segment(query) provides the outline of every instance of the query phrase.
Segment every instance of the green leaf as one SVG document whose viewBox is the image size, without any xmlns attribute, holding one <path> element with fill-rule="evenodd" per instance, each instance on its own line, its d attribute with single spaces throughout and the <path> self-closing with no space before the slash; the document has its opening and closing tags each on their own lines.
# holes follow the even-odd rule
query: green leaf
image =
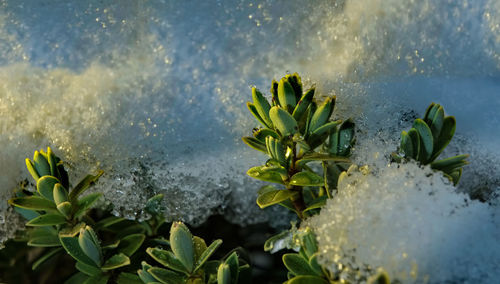
<svg viewBox="0 0 500 284">
<path fill-rule="evenodd" d="M 101 274 L 102 272 L 100 269 L 92 265 L 88 265 L 84 263 L 80 262 L 77 261 L 75 267 L 81 272 L 87 275 L 92 276 Z"/>
<path fill-rule="evenodd" d="M 302 166 L 310 162 L 316 161 L 320 161 L 322 162 L 326 161 L 339 162 L 346 163 L 350 163 L 349 159 L 345 157 L 328 154 L 323 154 L 314 152 L 310 154 L 305 154 L 302 158 L 296 161 L 297 166 Z"/>
<path fill-rule="evenodd" d="M 213 241 L 207 249 L 202 253 L 197 261 L 195 270 L 193 271 L 196 271 L 202 267 L 205 263 L 212 255 L 222 243 L 222 240 L 218 239 L 218 240 Z"/>
<path fill-rule="evenodd" d="M 315 92 L 315 88 L 311 88 L 304 94 L 297 104 L 292 114 L 292 115 L 296 121 L 300 121 L 300 120 L 312 101 Z"/>
<path fill-rule="evenodd" d="M 282 78 L 279 83 L 278 86 L 278 97 L 280 104 L 283 108 L 286 108 L 288 112 L 292 112 L 296 105 L 296 96 L 293 88 L 286 78 Z"/>
<path fill-rule="evenodd" d="M 120 253 L 114 255 L 106 261 L 105 262 L 101 268 L 103 271 L 107 271 L 119 268 L 130 264 L 130 260 L 129 257 L 122 253 Z"/>
<path fill-rule="evenodd" d="M 117 240 L 113 240 L 110 242 L 106 242 L 105 244 L 101 244 L 101 249 L 104 250 L 113 249 L 117 248 L 120 244 L 120 240 L 119 239 Z"/>
<path fill-rule="evenodd" d="M 434 141 L 435 143 L 437 139 L 438 139 L 442 129 L 444 121 L 444 110 L 442 106 L 439 106 L 434 115 L 432 118 L 431 123 L 429 124 L 433 135 Z"/>
<path fill-rule="evenodd" d="M 145 211 L 153 215 L 161 214 L 163 209 L 162 208 L 161 204 L 162 204 L 164 197 L 164 195 L 162 194 L 158 194 L 147 200 L 145 207 Z"/>
<path fill-rule="evenodd" d="M 48 235 L 46 236 L 36 237 L 30 238 L 30 239 L 27 244 L 28 246 L 39 247 L 57 247 L 62 245 L 56 235 Z"/>
<path fill-rule="evenodd" d="M 31 210 L 57 211 L 56 207 L 54 203 L 44 198 L 36 196 L 31 196 L 27 197 L 22 197 L 14 198 L 9 200 L 9 204 L 18 207 Z"/>
<path fill-rule="evenodd" d="M 170 234 L 170 240 L 171 248 L 174 254 L 177 258 L 184 266 L 188 272 L 193 272 L 194 266 L 194 248 L 192 239 L 192 235 L 187 227 L 183 223 L 179 222 L 174 222 L 171 227 Z"/>
<path fill-rule="evenodd" d="M 229 283 L 237 283 L 238 281 L 239 271 L 239 267 L 238 254 L 235 252 L 234 252 L 230 254 L 230 256 L 223 262 L 229 266 L 231 278 L 231 282 Z"/>
<path fill-rule="evenodd" d="M 132 256 L 140 247 L 141 246 L 145 239 L 145 235 L 143 234 L 132 234 L 127 236 L 126 236 L 120 240 L 120 243 L 118 247 L 118 251 L 128 256 Z"/>
<path fill-rule="evenodd" d="M 33 159 L 34 165 L 34 167 L 40 177 L 41 177 L 52 174 L 51 173 L 50 168 L 50 166 L 46 158 L 42 154 L 37 151 L 35 151 Z"/>
<path fill-rule="evenodd" d="M 297 192 L 288 190 L 272 190 L 274 191 L 269 191 L 263 194 L 260 194 L 257 199 L 257 203 L 260 208 L 264 208 L 274 204 L 280 203 L 280 202 L 288 199 L 292 197 L 297 194 Z"/>
<path fill-rule="evenodd" d="M 310 171 L 305 171 L 297 173 L 290 178 L 290 184 L 296 186 L 322 186 L 324 185 L 324 181 L 322 177 Z"/>
<path fill-rule="evenodd" d="M 301 98 L 302 94 L 302 84 L 300 76 L 295 71 L 295 73 L 291 75 L 289 74 L 284 77 L 288 80 L 294 91 L 296 98 L 297 101 Z"/>
<path fill-rule="evenodd" d="M 257 120 L 258 121 L 265 127 L 269 127 L 266 123 L 260 116 L 254 104 L 247 102 L 247 107 L 251 113 Z"/>
<path fill-rule="evenodd" d="M 317 200 L 314 200 L 314 202 L 308 206 L 307 207 L 303 212 L 306 212 L 312 210 L 321 208 L 325 205 L 328 198 L 327 196 L 324 196 L 317 198 Z"/>
<path fill-rule="evenodd" d="M 468 155 L 458 155 L 456 156 L 432 162 L 430 165 L 432 169 L 447 171 L 445 169 L 451 170 L 462 166 L 468 163 L 464 160 L 470 156 Z"/>
<path fill-rule="evenodd" d="M 329 282 L 323 278 L 322 277 L 307 275 L 300 275 L 302 276 L 298 276 L 294 277 L 287 282 L 287 284 L 328 284 Z"/>
<path fill-rule="evenodd" d="M 443 125 L 441 132 L 434 148 L 434 152 L 431 159 L 432 160 L 436 159 L 439 155 L 446 147 L 450 142 L 454 135 L 456 128 L 456 121 L 454 117 L 453 116 L 449 116 L 444 118 Z"/>
<path fill-rule="evenodd" d="M 59 170 L 58 172 L 56 157 L 52 151 L 50 147 L 48 147 L 47 150 L 48 163 L 49 163 L 51 175 L 55 177 L 59 177 Z"/>
<path fill-rule="evenodd" d="M 186 268 L 173 253 L 168 251 L 157 248 L 147 248 L 146 251 L 151 257 L 164 266 L 172 270 L 177 271 L 182 273 L 187 272 L 188 272 Z"/>
<path fill-rule="evenodd" d="M 55 201 L 56 205 L 58 205 L 64 202 L 68 201 L 68 193 L 66 189 L 59 183 L 58 183 L 54 185 L 53 190 L 53 200 Z"/>
<path fill-rule="evenodd" d="M 266 144 L 259 140 L 255 138 L 251 137 L 242 137 L 242 141 L 250 147 L 254 149 L 262 152 L 267 153 L 266 148 Z"/>
<path fill-rule="evenodd" d="M 125 219 L 120 217 L 112 216 L 101 220 L 98 222 L 93 226 L 96 231 L 97 229 L 97 231 L 101 229 L 106 228 L 113 225 L 127 220 Z"/>
<path fill-rule="evenodd" d="M 250 177 L 261 180 L 271 182 L 282 184 L 284 184 L 282 177 L 283 176 L 281 175 L 286 173 L 286 169 L 282 167 L 278 168 L 279 167 L 270 168 L 272 167 L 260 166 L 256 166 L 258 167 L 253 167 L 248 170 L 247 173 Z"/>
<path fill-rule="evenodd" d="M 175 284 L 184 283 L 185 279 L 185 276 L 177 273 L 173 271 L 160 268 L 156 267 L 151 267 L 147 272 L 151 275 L 157 280 L 161 283 L 166 284 Z"/>
<path fill-rule="evenodd" d="M 271 108 L 270 113 L 270 119 L 271 119 L 273 123 L 275 128 L 279 131 L 282 136 L 287 136 L 295 134 L 298 130 L 298 126 L 297 123 L 293 117 L 286 111 L 276 106 Z"/>
<path fill-rule="evenodd" d="M 269 111 L 271 107 L 266 98 L 254 87 L 252 89 L 252 96 L 254 105 L 259 115 L 269 128 L 272 128 L 272 122 L 269 117 Z"/>
<path fill-rule="evenodd" d="M 352 147 L 354 143 L 354 129 L 355 125 L 353 121 L 350 119 L 348 119 L 341 124 L 338 131 L 337 138 L 338 136 L 337 149 L 337 154 L 343 156 L 348 156 Z"/>
<path fill-rule="evenodd" d="M 123 272 L 121 273 L 120 273 L 117 279 L 117 284 L 143 284 L 143 282 L 141 280 L 137 275 L 131 273 Z"/>
<path fill-rule="evenodd" d="M 312 134 L 315 130 L 322 126 L 327 122 L 331 115 L 333 111 L 335 103 L 335 96 L 333 97 L 327 98 L 322 105 L 317 108 L 312 117 L 309 123 L 308 131 L 307 135 L 308 135 Z"/>
<path fill-rule="evenodd" d="M 401 138 L 400 149 L 403 154 L 407 157 L 410 157 L 415 158 L 418 149 L 414 149 L 414 144 L 413 146 L 412 140 L 406 131 L 402 131 L 401 134 Z"/>
<path fill-rule="evenodd" d="M 412 158 L 416 160 L 421 159 L 419 158 L 421 151 L 421 149 L 420 136 L 415 128 L 411 128 L 408 133 L 408 137 L 410 140 L 412 147 L 413 151 L 413 155 L 411 156 L 407 156 L 407 158 Z"/>
<path fill-rule="evenodd" d="M 54 187 L 59 181 L 58 179 L 52 176 L 44 176 L 37 180 L 37 190 L 40 195 L 48 200 L 53 201 L 54 201 L 53 193 Z"/>
<path fill-rule="evenodd" d="M 97 175 L 88 175 L 77 184 L 69 194 L 69 198 L 72 202 L 76 200 L 79 195 L 86 191 L 89 187 L 95 183 L 104 172 L 103 171 L 99 171 Z"/>
<path fill-rule="evenodd" d="M 42 256 L 37 259 L 32 265 L 32 270 L 36 270 L 38 267 L 51 258 L 64 250 L 60 247 L 58 248 L 52 249 L 46 253 Z"/>
<path fill-rule="evenodd" d="M 65 217 L 59 214 L 45 214 L 37 217 L 31 220 L 25 225 L 29 226 L 49 226 L 63 224 L 67 221 Z"/>
<path fill-rule="evenodd" d="M 84 253 L 88 256 L 94 261 L 97 266 L 100 266 L 102 261 L 102 251 L 100 245 L 99 240 L 95 232 L 90 226 L 86 226 L 86 227 L 81 229 L 78 240 L 80 246 Z"/>
<path fill-rule="evenodd" d="M 449 176 L 451 179 L 451 180 L 455 186 L 457 185 L 461 177 L 463 169 L 461 168 L 450 173 Z"/>
<path fill-rule="evenodd" d="M 217 276 L 217 284 L 231 284 L 231 271 L 229 265 L 225 264 L 227 263 L 221 263 L 218 269 Z"/>
<path fill-rule="evenodd" d="M 309 259 L 309 264 L 310 268 L 318 275 L 321 276 L 323 272 L 322 269 L 321 265 L 318 262 L 319 253 L 314 253 Z"/>
<path fill-rule="evenodd" d="M 78 238 L 70 236 L 60 233 L 59 236 L 60 241 L 62 245 L 68 254 L 69 254 L 76 260 L 88 265 L 95 266 L 97 267 L 96 263 L 90 258 L 86 255 L 82 249 L 79 244 Z"/>
<path fill-rule="evenodd" d="M 339 120 L 335 121 L 328 122 L 326 123 L 314 130 L 311 134 L 311 136 L 319 136 L 329 131 L 339 125 L 342 122 Z"/>
<path fill-rule="evenodd" d="M 270 136 L 276 139 L 280 139 L 280 137 L 278 133 L 271 129 L 267 128 L 261 128 L 254 132 L 253 131 L 253 136 L 260 141 L 264 143 L 267 136 Z"/>
<path fill-rule="evenodd" d="M 305 136 L 309 136 L 310 130 L 310 125 L 312 118 L 314 114 L 317 109 L 317 104 L 313 101 L 312 101 L 306 112 L 306 122 L 304 131 L 302 134 Z"/>
<path fill-rule="evenodd" d="M 195 236 L 193 236 L 193 240 L 195 255 L 194 259 L 196 264 L 200 258 L 200 257 L 207 248 L 207 246 L 205 242 L 202 238 Z M 193 270 L 195 271 L 198 269 L 196 268 Z M 197 266 L 195 263 L 195 267 Z"/>
<path fill-rule="evenodd" d="M 439 106 L 439 105 L 432 102 L 428 107 L 426 110 L 424 117 L 424 121 L 428 124 L 430 125 L 437 109 Z"/>
<path fill-rule="evenodd" d="M 75 213 L 75 217 L 77 218 L 81 216 L 87 212 L 102 195 L 102 193 L 96 192 L 97 193 L 92 193 L 87 195 L 83 197 L 77 201 L 77 209 Z"/>
<path fill-rule="evenodd" d="M 272 95 L 272 106 L 279 105 L 278 91 L 278 87 L 279 83 L 275 80 L 273 78 L 271 85 L 270 92 Z"/>
<path fill-rule="evenodd" d="M 415 128 L 419 134 L 420 140 L 423 146 L 424 147 L 420 149 L 419 161 L 425 164 L 430 160 L 433 152 L 433 145 L 434 143 L 432 134 L 431 130 L 425 122 L 421 119 L 416 119 L 413 125 L 413 128 Z"/>
<path fill-rule="evenodd" d="M 140 279 L 145 283 L 155 282 L 156 280 L 156 279 L 146 271 L 151 268 L 153 267 L 146 262 L 144 261 L 141 262 L 142 269 L 138 270 L 137 273 Z"/>
<path fill-rule="evenodd" d="M 34 167 L 34 165 L 30 159 L 26 158 L 25 160 L 26 166 L 29 172 L 32 176 L 36 183 L 40 177 L 38 174 L 38 173 Z"/>
<path fill-rule="evenodd" d="M 72 208 L 70 203 L 67 201 L 65 202 L 63 202 L 58 205 L 57 204 L 57 209 L 62 215 L 66 217 L 70 216 Z"/>
<path fill-rule="evenodd" d="M 283 262 L 284 264 L 290 272 L 297 276 L 302 275 L 316 275 L 315 271 L 311 269 L 307 260 L 306 260 L 298 254 L 294 253 L 290 253 L 288 254 L 284 254 L 283 257 Z"/>
<path fill-rule="evenodd" d="M 303 234 L 301 238 L 302 246 L 307 257 L 309 258 L 318 251 L 318 247 L 315 235 L 309 230 L 307 230 L 305 234 Z"/>
</svg>

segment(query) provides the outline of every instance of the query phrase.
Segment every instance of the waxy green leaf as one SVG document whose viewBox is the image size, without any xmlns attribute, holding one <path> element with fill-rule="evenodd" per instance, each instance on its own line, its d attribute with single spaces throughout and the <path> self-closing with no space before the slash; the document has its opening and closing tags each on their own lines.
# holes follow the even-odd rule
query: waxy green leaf
<svg viewBox="0 0 500 284">
<path fill-rule="evenodd" d="M 151 257 L 164 266 L 172 270 L 177 271 L 183 273 L 188 272 L 186 268 L 180 261 L 172 252 L 164 250 L 157 248 L 147 248 L 146 251 Z"/>
<path fill-rule="evenodd" d="M 78 239 L 78 242 L 82 251 L 99 267 L 102 263 L 102 251 L 97 236 L 93 230 L 90 226 L 86 226 L 86 227 L 81 229 Z"/>
<path fill-rule="evenodd" d="M 196 271 L 201 268 L 210 257 L 222 243 L 222 240 L 218 239 L 211 243 L 209 247 L 205 249 L 206 250 L 202 253 L 197 261 L 195 271 Z"/>
<path fill-rule="evenodd" d="M 292 114 L 292 115 L 296 121 L 300 121 L 302 117 L 308 108 L 314 96 L 315 90 L 315 88 L 311 88 L 304 94 L 297 104 Z"/>
<path fill-rule="evenodd" d="M 327 122 L 331 115 L 333 111 L 335 103 L 335 96 L 333 97 L 327 98 L 323 103 L 323 104 L 318 107 L 312 116 L 309 123 L 308 131 L 308 135 L 312 134 L 315 130 L 322 126 Z"/>
<path fill-rule="evenodd" d="M 50 166 L 45 156 L 37 151 L 35 151 L 33 159 L 35 171 L 39 174 L 37 175 L 41 177 L 52 174 L 51 173 L 50 168 Z"/>
<path fill-rule="evenodd" d="M 107 271 L 119 268 L 130 264 L 130 260 L 129 257 L 122 253 L 120 253 L 112 256 L 112 257 L 105 261 L 105 262 L 101 268 L 103 271 Z"/>
<path fill-rule="evenodd" d="M 275 128 L 279 131 L 282 136 L 287 136 L 295 134 L 298 130 L 298 126 L 296 120 L 288 112 L 281 108 L 276 106 L 272 107 L 269 114 Z"/>
<path fill-rule="evenodd" d="M 257 203 L 260 208 L 264 208 L 288 199 L 292 197 L 297 194 L 298 194 L 298 192 L 287 190 L 272 190 L 259 195 L 257 199 Z"/>
<path fill-rule="evenodd" d="M 425 122 L 421 119 L 416 119 L 414 122 L 413 126 L 417 131 L 419 135 L 420 139 L 421 142 L 423 146 L 420 150 L 419 154 L 419 158 L 420 162 L 424 163 L 424 164 L 428 162 L 432 156 L 434 143 L 432 134 L 431 130 Z"/>
<path fill-rule="evenodd" d="M 25 225 L 29 226 L 49 226 L 63 224 L 67 221 L 65 217 L 59 214 L 45 214 L 37 217 L 31 220 Z"/>
<path fill-rule="evenodd" d="M 302 275 L 316 275 L 315 271 L 310 267 L 308 261 L 307 261 L 302 257 L 298 254 L 294 253 L 287 253 L 289 254 L 284 254 L 282 259 L 284 264 L 290 272 L 297 276 Z"/>
<path fill-rule="evenodd" d="M 188 272 L 193 272 L 194 266 L 194 248 L 192 239 L 192 235 L 187 227 L 183 223 L 179 222 L 174 222 L 171 227 L 170 234 L 170 240 L 171 248 L 173 252 L 176 257 L 184 266 Z"/>
<path fill-rule="evenodd" d="M 254 149 L 262 152 L 267 153 L 266 144 L 260 140 L 256 138 L 252 137 L 242 137 L 243 142 L 249 146 L 250 147 Z"/>
<path fill-rule="evenodd" d="M 269 127 L 264 120 L 260 116 L 255 105 L 249 102 L 247 102 L 247 107 L 251 113 L 257 120 L 258 121 L 265 127 Z"/>
<path fill-rule="evenodd" d="M 37 180 L 37 190 L 40 195 L 48 200 L 53 201 L 54 201 L 53 193 L 54 187 L 57 184 L 61 182 L 56 178 L 55 177 L 46 175 Z"/>
<path fill-rule="evenodd" d="M 324 181 L 322 177 L 310 171 L 305 171 L 297 173 L 291 177 L 289 182 L 291 185 L 298 186 L 320 186 L 324 185 Z"/>
<path fill-rule="evenodd" d="M 292 113 L 296 105 L 296 96 L 293 88 L 286 78 L 282 78 L 279 83 L 278 86 L 278 98 L 281 106 L 287 110 L 287 112 Z"/>
<path fill-rule="evenodd" d="M 56 207 L 54 203 L 44 198 L 36 196 L 31 196 L 27 197 L 22 197 L 14 198 L 9 200 L 9 204 L 18 207 L 31 210 L 57 211 Z"/>
<path fill-rule="evenodd" d="M 98 267 L 96 263 L 90 258 L 87 255 L 82 249 L 79 244 L 79 241 L 77 237 L 74 237 L 70 236 L 60 233 L 59 236 L 60 241 L 63 247 L 66 251 L 69 254 L 76 260 L 86 264 L 89 265 L 93 266 Z"/>
<path fill-rule="evenodd" d="M 77 186 L 69 193 L 69 198 L 72 202 L 76 200 L 79 195 L 86 191 L 89 187 L 95 183 L 104 172 L 103 171 L 99 171 L 97 175 L 87 175 L 84 179 L 79 182 Z"/>
<path fill-rule="evenodd" d="M 271 119 L 270 121 L 269 112 L 271 107 L 266 98 L 254 87 L 252 89 L 252 93 L 253 103 L 261 119 L 266 123 L 267 127 L 272 128 L 273 125 Z"/>
<path fill-rule="evenodd" d="M 261 180 L 271 182 L 282 184 L 284 184 L 282 177 L 283 174 L 286 174 L 286 169 L 278 167 L 272 167 L 274 168 L 263 166 L 256 166 L 258 167 L 253 167 L 248 170 L 247 173 L 250 177 Z"/>
<path fill-rule="evenodd" d="M 172 284 L 185 283 L 186 277 L 183 275 L 170 270 L 165 269 L 156 267 L 151 268 L 146 271 L 151 275 L 158 281 L 161 283 L 166 284 Z"/>
<path fill-rule="evenodd" d="M 132 234 L 122 238 L 118 247 L 118 251 L 128 256 L 132 256 L 140 247 L 144 241 L 145 239 L 145 235 L 143 234 Z"/>
</svg>

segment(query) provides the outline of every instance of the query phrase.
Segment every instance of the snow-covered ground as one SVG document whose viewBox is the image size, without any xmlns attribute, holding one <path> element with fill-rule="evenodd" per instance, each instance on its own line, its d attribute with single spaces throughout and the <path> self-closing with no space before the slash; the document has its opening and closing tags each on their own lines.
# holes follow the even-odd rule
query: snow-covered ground
<svg viewBox="0 0 500 284">
<path fill-rule="evenodd" d="M 253 223 L 269 219 L 254 204 L 259 183 L 245 176 L 246 169 L 266 159 L 240 143 L 240 137 L 249 133 L 256 124 L 246 110 L 245 102 L 250 100 L 250 86 L 254 85 L 267 92 L 272 78 L 279 78 L 288 72 L 299 72 L 309 84 L 316 84 L 321 94 L 337 94 L 336 117 L 354 117 L 360 130 L 355 158 L 360 165 L 368 161 L 386 167 L 386 160 L 372 157 L 373 143 L 382 156 L 395 150 L 401 130 L 409 128 L 408 117 L 421 116 L 431 100 L 442 104 L 448 114 L 457 117 L 457 134 L 446 154 L 469 153 L 471 165 L 466 167 L 459 192 L 500 192 L 500 0 L 424 1 L 380 0 L 366 1 L 228 1 L 56 1 L 0 0 L 0 196 L 0 241 L 14 230 L 6 201 L 18 182 L 28 177 L 23 160 L 38 148 L 50 146 L 67 162 L 74 180 L 99 167 L 107 172 L 96 187 L 104 192 L 106 200 L 116 204 L 115 213 L 130 217 L 144 218 L 141 208 L 144 200 L 156 193 L 166 193 L 167 216 L 197 224 L 216 212 L 225 213 L 232 222 Z M 472 202 L 474 214 L 485 215 L 498 209 Z M 498 225 L 485 220 L 486 231 L 499 234 Z M 463 215 L 460 210 L 448 226 L 453 230 Z M 397 173 L 385 168 L 380 177 L 389 177 Z M 499 261 L 500 256 L 491 253 L 489 261 Z M 444 232 L 445 236 L 454 237 L 455 232 Z M 438 198 L 454 197 L 442 193 Z M 447 222 L 443 216 L 435 222 Z M 488 257 L 478 252 L 478 258 Z"/>
</svg>

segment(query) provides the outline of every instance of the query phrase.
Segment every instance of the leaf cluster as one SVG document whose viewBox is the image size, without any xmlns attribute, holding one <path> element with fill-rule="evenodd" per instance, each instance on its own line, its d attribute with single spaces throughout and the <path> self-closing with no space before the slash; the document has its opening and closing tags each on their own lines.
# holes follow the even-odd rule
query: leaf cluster
<svg viewBox="0 0 500 284">
<path fill-rule="evenodd" d="M 270 159 L 263 165 L 254 167 L 248 170 L 247 174 L 254 178 L 283 185 L 284 187 L 265 186 L 258 192 L 257 204 L 262 208 L 277 204 L 281 205 L 297 213 L 299 217 L 303 218 L 313 212 L 323 204 L 330 191 L 327 184 L 336 184 L 330 180 L 330 176 L 334 177 L 350 164 L 348 157 L 354 142 L 354 123 L 349 119 L 345 121 L 330 119 L 334 110 L 336 96 L 327 97 L 322 103 L 315 98 L 315 88 L 313 87 L 304 92 L 301 77 L 297 73 L 283 77 L 279 82 L 273 81 L 270 91 L 272 98 L 270 103 L 258 89 L 252 88 L 253 103 L 248 102 L 246 106 L 262 127 L 254 130 L 253 136 L 243 137 L 243 141 L 252 148 L 265 153 Z M 311 162 L 320 162 L 323 166 L 323 173 L 319 173 L 307 164 Z M 335 173 L 327 176 L 327 172 Z"/>
<path fill-rule="evenodd" d="M 438 157 L 450 142 L 454 135 L 456 128 L 456 119 L 452 116 L 445 116 L 444 109 L 441 105 L 435 103 L 431 103 L 426 111 L 423 119 L 417 118 L 414 122 L 412 128 L 407 132 L 402 130 L 401 137 L 400 151 L 404 157 L 394 155 L 397 160 L 406 159 L 412 159 L 417 161 L 424 165 L 429 165 L 433 169 L 442 172 L 455 186 L 459 181 L 463 171 L 462 167 L 469 163 L 465 160 L 469 155 L 460 155 L 436 161 Z"/>
</svg>

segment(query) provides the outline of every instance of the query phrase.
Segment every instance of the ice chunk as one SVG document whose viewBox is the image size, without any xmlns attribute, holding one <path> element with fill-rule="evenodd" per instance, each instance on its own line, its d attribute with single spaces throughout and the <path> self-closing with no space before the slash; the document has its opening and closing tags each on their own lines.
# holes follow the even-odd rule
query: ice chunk
<svg viewBox="0 0 500 284">
<path fill-rule="evenodd" d="M 338 195 L 328 202 L 319 215 L 310 219 L 307 223 L 314 228 L 317 234 L 321 256 L 321 262 L 334 271 L 341 266 L 359 270 L 366 276 L 380 266 L 387 270 L 391 278 L 400 280 L 404 283 L 443 283 L 447 282 L 482 283 L 493 283 L 499 278 L 500 250 L 498 244 L 500 232 L 500 207 L 473 201 L 466 195 L 457 193 L 454 187 L 438 173 L 434 173 L 427 167 L 423 168 L 413 163 L 405 164 L 387 164 L 384 168 L 375 169 L 367 176 L 356 170 L 340 183 Z M 344 272 L 343 277 L 349 278 L 348 273 Z"/>
</svg>

